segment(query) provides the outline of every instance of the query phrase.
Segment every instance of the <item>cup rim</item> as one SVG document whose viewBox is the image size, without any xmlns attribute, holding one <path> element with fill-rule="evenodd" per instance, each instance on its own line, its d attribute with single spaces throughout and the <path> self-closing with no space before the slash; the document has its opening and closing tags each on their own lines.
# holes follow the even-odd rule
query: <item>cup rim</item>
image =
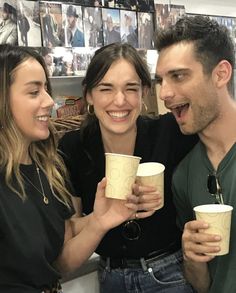
<svg viewBox="0 0 236 293">
<path fill-rule="evenodd" d="M 156 162 L 143 162 L 145 163 L 140 163 L 138 167 L 137 174 L 138 177 L 146 177 L 158 175 L 164 172 L 165 168 L 165 167 L 162 163 Z M 140 167 L 141 169 L 142 167 L 146 168 L 146 166 L 151 166 L 159 168 L 155 170 L 151 170 L 151 169 L 146 170 L 146 175 L 145 173 L 140 174 L 140 172 L 144 172 L 142 171 L 144 170 L 140 171 Z"/>
<path fill-rule="evenodd" d="M 132 158 L 136 159 L 141 160 L 141 157 L 137 156 L 128 155 L 116 153 L 111 153 L 107 152 L 106 151 L 105 156 L 109 155 L 110 156 L 119 156 L 123 157 Z"/>
<path fill-rule="evenodd" d="M 193 208 L 194 212 L 203 213 L 221 213 L 228 212 L 233 210 L 233 207 L 229 205 L 223 204 L 202 204 L 204 205 L 200 205 L 196 206 Z"/>
</svg>

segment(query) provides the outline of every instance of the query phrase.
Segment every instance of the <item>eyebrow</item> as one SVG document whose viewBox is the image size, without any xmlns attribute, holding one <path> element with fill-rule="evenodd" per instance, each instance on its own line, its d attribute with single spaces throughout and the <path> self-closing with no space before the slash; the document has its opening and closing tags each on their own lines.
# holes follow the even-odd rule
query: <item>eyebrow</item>
<svg viewBox="0 0 236 293">
<path fill-rule="evenodd" d="M 177 69 L 169 70 L 167 73 L 167 75 L 171 75 L 177 73 L 186 72 L 191 70 L 188 68 L 179 68 L 181 69 Z M 156 74 L 155 75 L 155 79 L 162 79 L 162 77 L 160 75 Z"/>
<path fill-rule="evenodd" d="M 115 86 L 111 83 L 106 82 L 102 82 L 97 85 L 98 86 L 108 86 L 112 87 Z M 125 85 L 128 86 L 126 85 L 131 86 L 140 86 L 141 85 L 140 82 L 129 82 Z"/>
<path fill-rule="evenodd" d="M 30 81 L 24 84 L 27 86 L 28 85 L 35 85 L 40 86 L 44 84 L 45 86 L 46 84 L 47 86 L 48 82 L 43 83 L 43 82 L 35 80 L 36 81 L 32 80 L 34 81 Z"/>
</svg>

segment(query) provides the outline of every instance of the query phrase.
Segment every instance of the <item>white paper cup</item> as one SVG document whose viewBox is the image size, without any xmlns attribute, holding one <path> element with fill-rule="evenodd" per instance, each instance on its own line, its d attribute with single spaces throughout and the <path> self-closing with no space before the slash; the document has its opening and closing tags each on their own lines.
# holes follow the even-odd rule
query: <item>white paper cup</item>
<svg viewBox="0 0 236 293">
<path fill-rule="evenodd" d="M 105 175 L 107 179 L 107 183 L 105 191 L 105 197 L 120 199 L 125 200 L 127 196 L 132 193 L 132 186 L 135 181 L 138 167 L 141 158 L 139 157 L 120 154 L 110 153 L 105 153 L 106 163 L 106 170 Z"/>
<path fill-rule="evenodd" d="M 161 199 L 161 204 L 155 209 L 157 210 L 161 209 L 164 205 L 164 173 L 165 167 L 163 164 L 155 162 L 145 162 L 147 163 L 143 163 L 139 164 L 137 174 L 136 180 L 140 185 L 147 186 L 155 187 L 160 193 L 162 198 Z"/>
<path fill-rule="evenodd" d="M 205 229 L 202 229 L 201 233 L 202 232 L 210 234 L 215 234 L 221 236 L 221 240 L 219 244 L 221 248 L 220 252 L 212 253 L 207 254 L 210 255 L 223 255 L 228 254 L 229 250 L 230 231 L 231 225 L 231 218 L 233 207 L 228 205 L 218 204 L 209 204 L 207 205 L 202 205 L 194 207 L 195 214 L 197 220 L 203 220 L 209 224 L 209 228 Z M 213 242 L 208 242 L 207 245 L 212 246 L 217 244 Z"/>
</svg>

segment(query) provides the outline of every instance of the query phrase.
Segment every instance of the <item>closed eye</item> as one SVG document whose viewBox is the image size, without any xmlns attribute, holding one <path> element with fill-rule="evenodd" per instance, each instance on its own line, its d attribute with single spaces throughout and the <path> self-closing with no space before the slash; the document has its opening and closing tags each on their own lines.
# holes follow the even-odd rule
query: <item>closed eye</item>
<svg viewBox="0 0 236 293">
<path fill-rule="evenodd" d="M 39 93 L 39 91 L 37 90 L 35 91 L 33 91 L 29 93 L 29 94 L 33 96 L 37 96 Z"/>
</svg>

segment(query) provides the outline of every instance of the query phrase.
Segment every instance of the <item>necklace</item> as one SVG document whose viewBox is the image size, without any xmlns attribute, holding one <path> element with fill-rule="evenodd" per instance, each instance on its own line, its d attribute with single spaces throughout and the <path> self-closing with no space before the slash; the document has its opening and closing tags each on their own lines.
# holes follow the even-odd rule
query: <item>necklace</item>
<svg viewBox="0 0 236 293">
<path fill-rule="evenodd" d="M 36 187 L 38 186 L 35 186 L 31 180 L 23 173 L 22 174 L 22 175 L 28 182 L 29 183 L 43 196 L 43 201 L 47 206 L 49 202 L 47 195 L 46 197 L 44 189 L 42 182 L 40 174 L 40 170 L 38 166 L 36 164 L 36 169 L 40 185 L 41 191 Z"/>
</svg>

